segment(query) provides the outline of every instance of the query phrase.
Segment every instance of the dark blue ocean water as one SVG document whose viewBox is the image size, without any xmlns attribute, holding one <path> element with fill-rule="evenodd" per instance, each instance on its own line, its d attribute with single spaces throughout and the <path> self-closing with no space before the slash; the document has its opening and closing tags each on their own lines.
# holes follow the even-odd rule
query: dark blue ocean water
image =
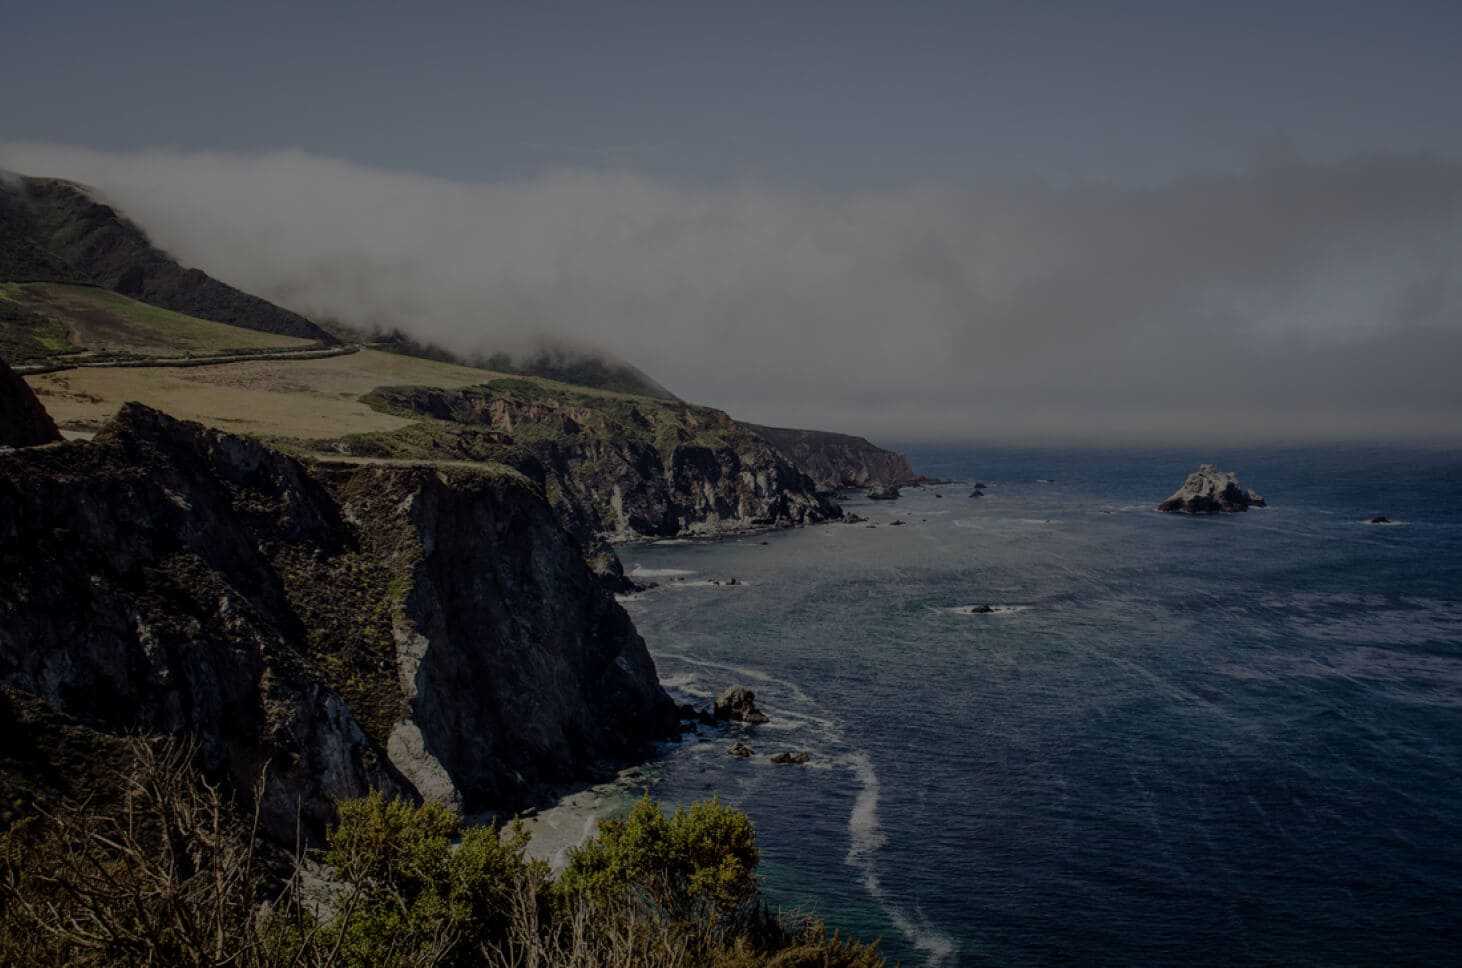
<svg viewBox="0 0 1462 968">
<path fill-rule="evenodd" d="M 835 525 L 715 543 L 667 543 L 621 549 L 627 568 L 663 584 L 627 603 L 671 690 L 702 700 L 731 682 L 751 685 L 774 720 L 744 734 L 759 756 L 742 762 L 725 754 L 730 737 L 707 736 L 673 750 L 655 767 L 653 794 L 679 802 L 715 794 L 750 811 L 760 831 L 767 891 L 778 904 L 817 911 L 834 926 L 884 938 L 885 952 L 909 965 L 1385 965 L 1462 963 L 1462 459 L 1456 452 L 1350 447 L 1211 452 L 1063 451 L 911 447 L 915 468 L 927 474 L 988 482 L 987 498 L 970 500 L 968 485 L 909 491 L 897 503 L 845 502 L 881 526 Z M 1202 520 L 1151 512 L 1200 460 L 1216 460 L 1270 499 L 1271 509 Z M 769 765 L 764 756 L 788 748 L 813 752 L 808 767 Z M 958 609 L 986 602 L 1001 610 L 976 617 Z M 1386 527 L 1361 523 L 1378 512 L 1400 523 Z"/>
</svg>

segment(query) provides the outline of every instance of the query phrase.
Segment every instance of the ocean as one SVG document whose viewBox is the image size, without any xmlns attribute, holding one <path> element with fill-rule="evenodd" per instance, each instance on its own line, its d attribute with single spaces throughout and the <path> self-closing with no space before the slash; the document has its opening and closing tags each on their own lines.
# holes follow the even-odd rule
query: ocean
<svg viewBox="0 0 1462 968">
<path fill-rule="evenodd" d="M 887 956 L 910 966 L 1455 964 L 1462 960 L 1462 458 L 1456 451 L 1377 447 L 1109 451 L 906 446 L 917 471 L 965 483 L 904 491 L 898 502 L 844 501 L 876 526 L 837 524 L 710 542 L 675 541 L 621 548 L 627 572 L 660 586 L 624 600 L 673 695 L 703 704 L 727 684 L 749 685 L 772 721 L 723 735 L 710 730 L 668 748 L 636 781 L 654 796 L 677 804 L 713 795 L 748 811 L 758 827 L 766 896 L 779 907 L 818 914 L 838 930 L 882 938 Z M 1152 511 L 1200 461 L 1214 461 L 1269 499 L 1269 509 L 1194 519 Z M 807 766 L 770 764 L 769 753 L 807 750 Z M 756 749 L 750 760 L 726 754 L 735 738 Z M 975 480 L 988 484 L 983 499 L 968 496 Z"/>
</svg>

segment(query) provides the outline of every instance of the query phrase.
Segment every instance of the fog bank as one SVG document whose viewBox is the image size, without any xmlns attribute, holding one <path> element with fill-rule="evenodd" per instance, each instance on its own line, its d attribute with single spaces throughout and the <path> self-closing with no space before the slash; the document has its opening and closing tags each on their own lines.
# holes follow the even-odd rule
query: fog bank
<svg viewBox="0 0 1462 968">
<path fill-rule="evenodd" d="M 1009 184 L 829 194 L 747 188 L 678 188 L 632 174 L 562 171 L 512 183 L 470 184 L 382 171 L 296 152 L 242 155 L 154 152 L 113 154 L 62 145 L 0 145 L 0 168 L 85 181 L 141 223 L 161 246 L 229 282 L 308 314 L 402 329 L 461 352 L 522 351 L 543 337 L 611 350 L 684 396 L 760 422 L 843 430 L 882 438 L 1109 440 L 1333 438 L 1457 435 L 1462 415 L 1462 163 L 1438 159 L 1372 157 L 1334 166 L 1279 162 L 1231 176 L 1191 178 L 1149 190 Z"/>
</svg>

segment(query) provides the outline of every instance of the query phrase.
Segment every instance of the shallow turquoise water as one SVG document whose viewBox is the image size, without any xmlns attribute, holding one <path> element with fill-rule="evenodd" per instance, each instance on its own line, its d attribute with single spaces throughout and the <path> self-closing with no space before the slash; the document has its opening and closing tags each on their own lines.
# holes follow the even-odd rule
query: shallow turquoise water
<svg viewBox="0 0 1462 968">
<path fill-rule="evenodd" d="M 778 902 L 823 913 L 833 925 L 883 937 L 887 953 L 911 965 L 1170 965 L 1453 963 L 1462 934 L 1462 460 L 1445 451 L 1333 448 L 1219 454 L 908 448 L 918 471 L 990 483 L 987 498 L 970 500 L 968 485 L 909 491 L 897 503 L 845 502 L 881 526 L 833 525 L 716 543 L 667 543 L 621 549 L 627 569 L 662 586 L 626 602 L 672 692 L 702 700 L 734 681 L 750 685 L 774 719 L 745 737 L 760 755 L 745 762 L 726 756 L 724 736 L 681 744 L 658 765 L 653 793 L 677 801 L 715 794 L 748 810 L 759 825 L 768 893 Z M 1270 499 L 1272 509 L 1197 521 L 1150 511 L 1199 460 L 1216 459 Z M 771 766 L 764 755 L 787 748 L 813 752 L 809 767 Z M 1403 523 L 1390 528 L 1361 523 L 1377 512 Z M 961 614 L 972 604 L 999 605 L 996 615 Z"/>
</svg>

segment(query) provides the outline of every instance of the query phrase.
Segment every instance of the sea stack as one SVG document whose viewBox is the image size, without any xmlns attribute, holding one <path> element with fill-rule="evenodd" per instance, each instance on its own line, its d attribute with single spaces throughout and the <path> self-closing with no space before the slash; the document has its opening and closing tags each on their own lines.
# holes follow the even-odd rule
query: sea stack
<svg viewBox="0 0 1462 968">
<path fill-rule="evenodd" d="M 1190 514 L 1246 512 L 1250 507 L 1265 507 L 1267 501 L 1256 493 L 1242 487 L 1233 471 L 1220 471 L 1214 464 L 1203 464 L 1188 476 L 1178 491 L 1157 506 L 1157 511 Z"/>
</svg>

